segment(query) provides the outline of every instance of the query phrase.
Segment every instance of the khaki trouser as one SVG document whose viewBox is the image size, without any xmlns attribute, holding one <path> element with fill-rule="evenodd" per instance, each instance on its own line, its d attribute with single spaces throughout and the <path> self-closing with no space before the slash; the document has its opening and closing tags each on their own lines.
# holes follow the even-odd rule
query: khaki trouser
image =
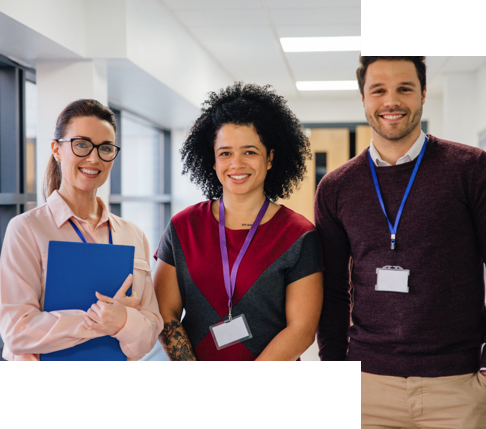
<svg viewBox="0 0 486 429">
<path fill-rule="evenodd" d="M 459 429 L 486 428 L 486 377 L 479 373 L 453 376 L 431 378 L 413 377 L 407 378 L 377 375 L 361 372 L 361 423 L 363 428 L 455 428 Z"/>
</svg>

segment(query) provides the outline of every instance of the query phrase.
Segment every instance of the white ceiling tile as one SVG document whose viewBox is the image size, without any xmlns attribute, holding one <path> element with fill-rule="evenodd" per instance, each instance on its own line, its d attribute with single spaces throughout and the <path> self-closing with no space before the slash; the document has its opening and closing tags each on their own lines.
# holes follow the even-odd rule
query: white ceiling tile
<svg viewBox="0 0 486 429">
<path fill-rule="evenodd" d="M 208 50 L 216 56 L 218 57 L 225 58 L 225 62 L 230 62 L 236 58 L 245 58 L 249 61 L 261 60 L 266 58 L 270 59 L 278 59 L 282 58 L 280 52 L 273 46 L 274 42 L 261 43 L 260 45 L 250 45 L 243 42 L 227 43 L 224 41 L 220 41 L 216 42 L 210 42 L 206 44 Z"/>
<path fill-rule="evenodd" d="M 175 11 L 174 13 L 185 26 L 189 28 L 196 26 L 217 26 L 221 27 L 242 26 L 263 26 L 268 25 L 268 18 L 263 10 L 251 9 L 227 10 L 220 10 L 215 11 L 211 10 L 185 10 Z"/>
<path fill-rule="evenodd" d="M 311 81 L 318 80 L 356 80 L 355 72 L 359 64 L 359 52 L 320 52 L 318 53 L 287 53 L 285 54 L 293 74 L 297 80 Z"/>
<path fill-rule="evenodd" d="M 358 105 L 358 106 L 362 106 L 361 96 L 360 95 L 359 90 L 343 90 L 341 91 L 299 91 L 299 96 L 303 99 L 310 99 L 308 100 L 317 99 L 344 99 L 342 98 L 349 99 L 354 99 Z"/>
<path fill-rule="evenodd" d="M 163 3 L 172 10 L 178 10 L 211 9 L 215 10 L 222 9 L 261 9 L 262 5 L 260 0 L 162 0 Z"/>
<path fill-rule="evenodd" d="M 274 24 L 277 28 L 281 26 L 293 26 L 316 25 L 354 24 L 360 24 L 361 20 L 361 9 L 354 7 L 352 8 L 330 8 L 308 9 L 275 9 L 270 11 L 271 16 Z"/>
<path fill-rule="evenodd" d="M 361 0 L 264 0 L 266 4 L 269 9 L 276 9 L 293 8 L 295 9 L 331 7 L 350 7 L 361 8 Z"/>
<path fill-rule="evenodd" d="M 190 30 L 193 35 L 202 43 L 217 41 L 231 42 L 238 41 L 243 41 L 249 44 L 257 43 L 260 41 L 267 41 L 271 40 L 275 42 L 275 38 L 271 29 L 269 26 L 261 26 L 243 27 L 239 26 L 227 27 L 210 26 L 206 27 L 192 27 Z"/>
<path fill-rule="evenodd" d="M 351 36 L 361 36 L 361 28 L 360 24 L 344 24 L 342 25 L 312 25 L 290 26 L 277 26 L 276 30 L 279 37 L 328 37 Z"/>
</svg>

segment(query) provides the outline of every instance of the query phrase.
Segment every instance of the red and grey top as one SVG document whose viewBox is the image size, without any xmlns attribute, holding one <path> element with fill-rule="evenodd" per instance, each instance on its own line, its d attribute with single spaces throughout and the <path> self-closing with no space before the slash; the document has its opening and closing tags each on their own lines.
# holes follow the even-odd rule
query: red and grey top
<svg viewBox="0 0 486 429">
<path fill-rule="evenodd" d="M 211 211 L 211 200 L 190 207 L 174 216 L 164 232 L 156 257 L 175 267 L 185 314 L 182 323 L 190 339 L 198 360 L 254 360 L 277 334 L 286 327 L 285 298 L 287 285 L 323 269 L 318 235 L 313 225 L 302 216 L 283 206 L 276 213 L 269 221 L 259 226 L 239 269 L 233 299 L 232 317 L 242 314 L 246 316 L 253 338 L 220 350 L 216 349 L 209 327 L 228 317 L 228 298 L 225 288 L 219 239 L 218 224 Z M 231 270 L 249 230 L 231 230 L 225 227 L 229 260 Z"/>
</svg>

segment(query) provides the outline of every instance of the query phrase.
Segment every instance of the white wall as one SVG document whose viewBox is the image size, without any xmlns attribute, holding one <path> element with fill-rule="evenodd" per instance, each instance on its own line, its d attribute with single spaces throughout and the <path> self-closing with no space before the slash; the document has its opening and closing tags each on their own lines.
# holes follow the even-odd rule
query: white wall
<svg viewBox="0 0 486 429">
<path fill-rule="evenodd" d="M 444 138 L 474 146 L 478 146 L 479 142 L 479 134 L 486 130 L 486 64 L 475 71 L 462 71 L 445 73 L 444 86 L 443 119 Z"/>
<path fill-rule="evenodd" d="M 37 64 L 36 76 L 37 80 L 38 106 L 37 133 L 36 164 L 36 170 L 40 173 L 37 182 L 37 195 L 38 205 L 43 203 L 42 191 L 43 181 L 41 180 L 51 153 L 50 144 L 54 136 L 55 123 L 59 114 L 70 101 L 82 98 L 91 98 L 96 99 L 106 106 L 108 99 L 106 64 L 103 60 L 90 60 L 72 61 L 68 60 L 54 61 L 39 60 Z M 109 196 L 109 180 L 97 192 L 107 205 Z"/>
<path fill-rule="evenodd" d="M 443 99 L 441 96 L 433 95 L 427 95 L 425 103 L 423 109 L 423 113 L 422 120 L 427 121 L 428 125 L 427 132 L 433 135 L 441 138 L 445 138 L 444 134 L 443 125 Z"/>
<path fill-rule="evenodd" d="M 24 25 L 28 29 L 30 29 L 79 56 L 84 56 L 86 49 L 85 25 L 86 21 L 85 12 L 85 0 L 45 0 L 41 1 L 31 0 L 0 0 L 0 12 L 5 15 Z M 25 58 L 25 52 L 18 52 L 18 58 Z M 28 58 L 32 61 L 36 58 Z"/>
<path fill-rule="evenodd" d="M 232 84 L 234 79 L 203 49 L 180 23 L 173 17 L 172 12 L 157 0 L 126 0 L 127 38 L 127 56 L 136 65 L 168 86 L 193 104 L 199 107 L 208 92 L 220 87 Z"/>
</svg>

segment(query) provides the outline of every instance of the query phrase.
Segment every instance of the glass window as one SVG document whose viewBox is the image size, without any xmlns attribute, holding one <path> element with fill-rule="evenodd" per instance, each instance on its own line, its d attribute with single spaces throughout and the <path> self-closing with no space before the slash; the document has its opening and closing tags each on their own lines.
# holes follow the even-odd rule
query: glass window
<svg viewBox="0 0 486 429">
<path fill-rule="evenodd" d="M 149 244 L 149 248 L 152 256 L 154 254 L 157 248 L 163 231 L 161 231 L 159 226 L 161 221 L 160 205 L 155 203 L 139 201 L 141 202 L 124 201 L 122 204 L 122 217 L 134 223 L 142 229 L 146 236 Z M 155 267 L 155 260 L 151 256 L 149 262 L 153 271 Z"/>
<path fill-rule="evenodd" d="M 35 83 L 26 80 L 25 85 L 25 116 L 26 128 L 25 132 L 26 140 L 25 160 L 26 164 L 26 193 L 36 193 L 36 150 L 37 128 L 37 88 Z M 36 207 L 36 201 L 27 200 L 27 210 L 29 210 Z"/>
<path fill-rule="evenodd" d="M 155 127 L 151 124 L 126 112 L 122 112 L 121 119 L 121 136 L 123 147 L 123 152 L 121 168 L 122 172 L 121 178 L 122 184 L 122 191 L 124 195 L 136 195 L 140 196 L 144 195 L 148 196 L 160 193 L 160 181 L 162 164 L 160 160 L 161 133 L 159 129 Z"/>
<path fill-rule="evenodd" d="M 162 233 L 170 218 L 170 134 L 167 130 L 163 130 L 152 123 L 133 114 L 113 108 L 118 125 L 117 136 L 118 143 L 122 149 L 117 159 L 115 159 L 111 175 L 110 209 L 113 213 L 133 222 L 143 230 L 147 238 L 151 254 L 156 251 Z M 150 258 L 151 269 L 155 268 L 155 260 Z"/>
</svg>

